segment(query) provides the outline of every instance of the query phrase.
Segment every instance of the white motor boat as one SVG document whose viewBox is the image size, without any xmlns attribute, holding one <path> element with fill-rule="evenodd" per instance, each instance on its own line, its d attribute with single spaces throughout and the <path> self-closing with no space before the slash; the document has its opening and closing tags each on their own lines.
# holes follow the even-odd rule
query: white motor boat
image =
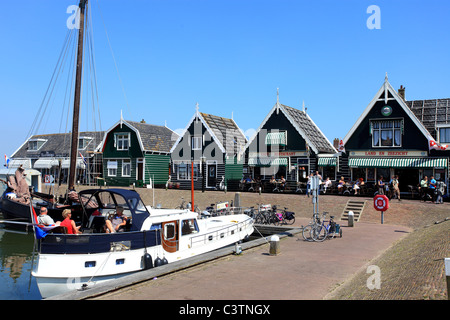
<svg viewBox="0 0 450 320">
<path fill-rule="evenodd" d="M 253 219 L 245 214 L 228 215 L 199 219 L 198 214 L 189 210 L 157 209 L 145 206 L 136 191 L 123 189 L 96 189 L 79 192 L 80 199 L 84 199 L 83 204 L 84 212 L 82 221 L 77 221 L 81 226 L 82 234 L 50 233 L 38 241 L 37 259 L 32 274 L 36 279 L 39 289 L 43 298 L 91 286 L 136 272 L 183 259 L 224 247 L 246 239 L 253 233 Z M 103 227 L 107 218 L 120 204 L 124 209 L 124 215 L 128 217 L 126 228 L 123 232 L 111 233 L 104 233 Z"/>
</svg>

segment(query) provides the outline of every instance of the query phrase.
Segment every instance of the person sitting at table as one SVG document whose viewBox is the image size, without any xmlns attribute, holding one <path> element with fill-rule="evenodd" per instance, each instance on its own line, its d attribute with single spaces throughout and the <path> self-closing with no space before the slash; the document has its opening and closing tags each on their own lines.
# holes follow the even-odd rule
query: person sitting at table
<svg viewBox="0 0 450 320">
<path fill-rule="evenodd" d="M 271 185 L 272 184 L 276 184 L 276 180 L 274 176 L 272 176 L 270 180 Z"/>
<path fill-rule="evenodd" d="M 364 182 L 363 178 L 359 178 L 355 183 L 353 186 L 354 194 L 356 195 L 358 194 L 358 190 L 360 189 L 363 184 L 364 186 Z"/>
<path fill-rule="evenodd" d="M 345 185 L 345 180 L 343 176 L 341 176 L 341 178 L 338 182 L 337 189 L 338 187 L 338 193 L 342 193 L 343 191 L 343 189 Z"/>
<path fill-rule="evenodd" d="M 282 190 L 286 189 L 285 188 L 286 181 L 284 177 L 282 175 L 279 181 L 281 191 Z"/>
<path fill-rule="evenodd" d="M 329 177 L 327 177 L 323 184 L 323 192 L 326 193 L 327 188 L 329 188 L 332 184 L 332 182 Z"/>
</svg>

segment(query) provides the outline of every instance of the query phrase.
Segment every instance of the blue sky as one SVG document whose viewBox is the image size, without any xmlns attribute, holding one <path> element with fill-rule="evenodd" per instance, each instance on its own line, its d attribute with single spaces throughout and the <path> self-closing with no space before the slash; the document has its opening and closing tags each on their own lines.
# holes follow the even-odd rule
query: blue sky
<svg viewBox="0 0 450 320">
<path fill-rule="evenodd" d="M 101 128 L 97 121 L 96 128 L 106 130 L 119 120 L 121 109 L 125 119 L 163 125 L 175 130 L 184 128 L 195 111 L 195 103 L 199 103 L 199 111 L 234 119 L 245 133 L 257 129 L 276 101 L 276 92 L 279 87 L 280 102 L 295 108 L 301 108 L 304 101 L 310 116 L 331 142 L 337 137 L 343 138 L 382 85 L 386 71 L 394 88 L 405 86 L 407 100 L 450 98 L 450 28 L 448 20 L 450 2 L 441 0 L 422 1 L 406 0 L 342 0 L 338 1 L 268 0 L 91 0 Z M 25 141 L 47 88 L 67 32 L 68 6 L 78 3 L 74 0 L 4 1 L 0 15 L 2 46 L 0 52 L 0 86 L 2 118 L 0 152 L 9 156 Z M 67 125 L 58 96 L 62 96 L 66 86 L 66 75 L 61 82 L 36 134 L 65 132 Z M 366 10 L 371 4 L 380 7 L 381 29 L 368 29 L 366 22 L 372 16 Z M 92 108 L 83 106 L 81 120 L 91 121 Z M 119 72 L 119 78 L 105 34 L 105 25 Z M 93 124 L 83 124 L 81 130 L 93 130 Z"/>
</svg>

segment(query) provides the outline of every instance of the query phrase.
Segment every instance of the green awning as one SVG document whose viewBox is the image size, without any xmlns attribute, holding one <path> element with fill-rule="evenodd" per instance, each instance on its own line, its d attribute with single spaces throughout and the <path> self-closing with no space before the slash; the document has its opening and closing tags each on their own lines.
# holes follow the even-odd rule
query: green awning
<svg viewBox="0 0 450 320">
<path fill-rule="evenodd" d="M 376 167 L 381 168 L 446 168 L 448 163 L 448 158 L 400 158 L 396 159 L 376 158 L 349 158 L 349 167 L 354 168 L 359 168 L 357 167 L 366 168 Z"/>
<path fill-rule="evenodd" d="M 288 159 L 286 158 L 249 158 L 248 166 L 264 167 L 268 167 L 272 165 L 285 166 L 289 165 L 288 164 Z"/>
<path fill-rule="evenodd" d="M 284 132 L 275 132 L 267 133 L 265 140 L 265 144 L 268 145 L 277 145 L 286 146 L 287 142 L 286 132 L 282 131 Z"/>
<path fill-rule="evenodd" d="M 337 158 L 335 157 L 321 157 L 319 158 L 318 159 L 318 166 L 336 166 L 337 160 Z"/>
</svg>

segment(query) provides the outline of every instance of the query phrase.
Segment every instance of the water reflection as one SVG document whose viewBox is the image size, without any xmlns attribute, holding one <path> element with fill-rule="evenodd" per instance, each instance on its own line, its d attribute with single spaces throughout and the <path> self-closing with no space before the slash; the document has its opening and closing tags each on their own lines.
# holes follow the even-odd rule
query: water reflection
<svg viewBox="0 0 450 320">
<path fill-rule="evenodd" d="M 30 276 L 32 260 L 32 254 L 34 237 L 31 233 L 27 234 L 15 230 L 5 229 L 4 226 L 0 226 L 0 284 L 0 299 L 5 300 L 18 300 L 41 299 L 41 297 L 35 279 Z"/>
</svg>

